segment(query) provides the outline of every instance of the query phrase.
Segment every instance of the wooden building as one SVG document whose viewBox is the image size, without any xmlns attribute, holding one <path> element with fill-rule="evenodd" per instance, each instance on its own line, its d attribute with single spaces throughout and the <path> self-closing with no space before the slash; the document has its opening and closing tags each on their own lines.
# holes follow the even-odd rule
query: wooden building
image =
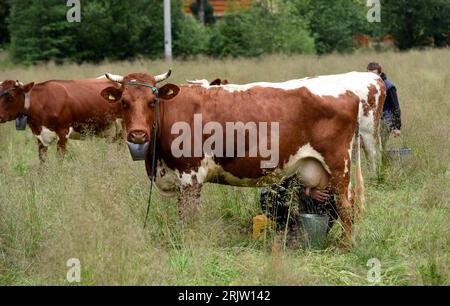
<svg viewBox="0 0 450 306">
<path fill-rule="evenodd" d="M 219 18 L 221 17 L 229 10 L 240 8 L 244 8 L 249 7 L 251 6 L 254 0 L 209 0 L 209 3 L 213 6 L 214 10 L 214 15 Z M 189 6 L 193 2 L 197 0 L 185 0 L 184 5 L 184 11 L 189 14 L 193 14 L 192 13 Z"/>
</svg>

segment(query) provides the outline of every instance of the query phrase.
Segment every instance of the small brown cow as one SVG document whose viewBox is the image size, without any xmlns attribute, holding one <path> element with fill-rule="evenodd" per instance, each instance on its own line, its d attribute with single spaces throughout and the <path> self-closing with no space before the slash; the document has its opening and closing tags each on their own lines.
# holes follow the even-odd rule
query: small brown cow
<svg viewBox="0 0 450 306">
<path fill-rule="evenodd" d="M 14 120 L 19 117 L 26 115 L 28 124 L 33 133 L 37 138 L 40 160 L 44 161 L 48 147 L 53 140 L 58 139 L 57 150 L 63 157 L 67 141 L 72 134 L 77 133 L 85 134 L 90 133 L 97 134 L 103 132 L 121 118 L 121 105 L 105 104 L 99 93 L 103 90 L 112 85 L 111 81 L 103 77 L 96 79 L 57 81 L 53 80 L 37 84 L 31 83 L 24 85 L 17 81 L 7 80 L 0 84 L 0 123 Z"/>
</svg>

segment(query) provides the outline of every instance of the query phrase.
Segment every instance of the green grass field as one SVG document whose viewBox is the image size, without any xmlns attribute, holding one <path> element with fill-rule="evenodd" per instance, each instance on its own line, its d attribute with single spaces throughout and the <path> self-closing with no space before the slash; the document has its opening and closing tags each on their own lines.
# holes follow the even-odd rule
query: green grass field
<svg viewBox="0 0 450 306">
<path fill-rule="evenodd" d="M 397 85 L 403 114 L 403 137 L 389 142 L 390 147 L 406 146 L 412 148 L 414 154 L 406 161 L 389 163 L 382 181 L 372 177 L 365 171 L 367 210 L 363 218 L 355 226 L 355 245 L 349 253 L 338 249 L 339 226 L 334 227 L 326 250 L 309 251 L 286 248 L 273 248 L 274 235 L 255 241 L 252 237 L 252 217 L 260 213 L 258 189 L 245 189 L 207 184 L 202 193 L 202 205 L 197 221 L 180 230 L 176 200 L 154 196 L 148 228 L 142 229 L 149 187 L 143 163 L 132 162 L 126 146 L 98 138 L 69 142 L 67 156 L 63 163 L 58 162 L 55 145 L 50 149 L 49 160 L 44 166 L 39 164 L 36 141 L 30 131 L 16 132 L 13 123 L 0 125 L 0 285 L 66 284 L 67 260 L 77 257 L 81 263 L 81 285 L 375 285 L 367 280 L 369 258 L 377 258 L 381 263 L 381 285 L 450 285 L 450 208 L 449 203 L 450 157 L 450 50 L 398 53 L 316 56 L 271 56 L 254 59 L 176 61 L 170 64 L 174 72 L 170 82 L 184 83 L 186 79 L 223 77 L 236 84 L 257 81 L 278 81 L 307 76 L 363 70 L 369 61 L 381 61 L 390 79 Z M 94 77 L 107 72 L 122 74 L 146 70 L 150 75 L 165 72 L 170 66 L 164 62 L 144 61 L 82 65 L 15 67 L 9 65 L 6 57 L 0 54 L 0 79 L 18 79 L 23 82 Z"/>
</svg>

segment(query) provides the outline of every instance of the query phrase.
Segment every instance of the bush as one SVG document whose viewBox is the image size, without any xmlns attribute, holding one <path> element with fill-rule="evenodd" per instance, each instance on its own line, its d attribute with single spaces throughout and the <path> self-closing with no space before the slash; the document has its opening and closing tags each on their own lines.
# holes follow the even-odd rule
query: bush
<svg viewBox="0 0 450 306">
<path fill-rule="evenodd" d="M 273 37 L 275 46 L 274 51 L 288 54 L 301 53 L 315 53 L 316 49 L 314 41 L 308 29 L 308 22 L 306 18 L 298 18 L 295 12 L 295 6 L 286 4 L 279 17 L 277 17 L 278 24 L 277 29 L 278 33 L 283 33 L 280 35 L 276 35 Z"/>
<path fill-rule="evenodd" d="M 9 32 L 8 32 L 6 20 L 10 10 L 10 2 L 8 1 L 4 1 L 0 2 L 0 47 L 9 41 Z"/>
<path fill-rule="evenodd" d="M 246 11 L 226 15 L 223 22 L 219 22 L 213 27 L 209 47 L 209 55 L 221 57 L 228 56 L 258 56 L 264 53 L 312 53 L 315 51 L 314 42 L 310 35 L 306 25 L 306 21 L 294 15 L 292 10 L 288 7 L 283 9 L 277 13 L 272 13 L 265 5 L 257 5 Z M 272 34 L 277 32 L 277 36 Z"/>
<path fill-rule="evenodd" d="M 102 0 L 94 0 L 82 3 L 82 18 L 81 23 L 69 23 L 66 19 L 67 7 L 64 1 L 57 0 L 39 1 L 32 4 L 25 0 L 15 0 L 10 18 L 9 29 L 11 36 L 11 54 L 15 62 L 33 63 L 51 60 L 61 61 L 65 59 L 78 62 L 89 61 L 97 62 L 107 58 L 118 60 L 132 59 L 140 55 L 153 58 L 160 57 L 163 53 L 164 42 L 163 21 L 163 6 L 160 0 L 129 0 L 117 2 Z M 173 24 L 175 30 L 181 28 L 182 11 L 181 0 L 173 1 Z"/>
<path fill-rule="evenodd" d="M 405 50 L 417 47 L 431 46 L 444 47 L 450 45 L 450 0 L 419 0 L 415 1 L 397 0 L 386 0 L 384 13 L 389 26 L 390 33 L 396 38 L 396 43 L 400 50 Z"/>
<path fill-rule="evenodd" d="M 11 35 L 11 51 L 12 59 L 16 62 L 32 63 L 52 59 L 60 63 L 64 58 L 69 57 L 75 52 L 72 39 L 73 27 L 66 19 L 66 7 L 58 0 L 38 1 L 32 5 L 26 0 L 15 0 L 12 8 L 9 26 L 9 30 Z"/>
<path fill-rule="evenodd" d="M 163 19 L 163 9 L 161 1 L 153 0 L 154 1 L 134 0 L 115 2 L 95 0 L 82 5 L 82 22 L 78 24 L 77 31 L 74 36 L 76 43 L 78 52 L 74 56 L 76 61 L 99 61 L 107 58 L 115 60 L 121 60 L 132 59 L 138 56 L 144 56 L 153 58 L 161 56 L 164 48 Z M 172 15 L 178 16 L 176 9 Z M 179 1 L 172 1 L 176 3 Z"/>
<path fill-rule="evenodd" d="M 363 29 L 362 25 L 368 21 L 363 22 L 364 14 L 363 6 L 353 0 L 337 0 L 333 1 L 323 0 L 316 0 L 309 5 L 312 13 L 311 16 L 310 28 L 314 35 L 317 51 L 320 54 L 330 53 L 334 51 L 341 52 L 349 52 L 353 50 L 353 46 L 352 35 L 360 33 Z"/>
<path fill-rule="evenodd" d="M 174 55 L 180 57 L 185 58 L 189 56 L 193 56 L 206 53 L 208 48 L 208 44 L 210 39 L 211 31 L 207 28 L 203 26 L 193 17 L 189 15 L 185 15 L 183 19 L 182 25 L 174 35 L 174 44 L 173 49 Z"/>
</svg>

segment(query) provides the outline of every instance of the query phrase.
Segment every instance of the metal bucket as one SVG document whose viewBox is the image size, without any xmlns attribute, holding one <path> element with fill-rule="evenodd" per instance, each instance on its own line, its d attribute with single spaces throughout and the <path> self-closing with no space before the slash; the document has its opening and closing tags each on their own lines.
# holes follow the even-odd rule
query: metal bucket
<svg viewBox="0 0 450 306">
<path fill-rule="evenodd" d="M 27 122 L 27 115 L 21 115 L 15 120 L 16 122 L 16 130 L 21 131 L 26 130 Z"/>
<path fill-rule="evenodd" d="M 325 243 L 327 235 L 329 218 L 328 215 L 310 214 L 300 214 L 300 228 L 302 239 L 302 247 L 306 249 L 322 247 Z"/>
<path fill-rule="evenodd" d="M 127 141 L 128 147 L 133 160 L 134 161 L 141 161 L 146 160 L 147 152 L 149 147 L 149 143 L 148 142 L 141 144 L 135 144 Z"/>
<path fill-rule="evenodd" d="M 401 160 L 407 158 L 411 156 L 412 150 L 411 148 L 396 148 L 398 149 L 393 149 L 387 150 L 387 154 L 388 158 L 393 159 L 399 159 Z"/>
</svg>

